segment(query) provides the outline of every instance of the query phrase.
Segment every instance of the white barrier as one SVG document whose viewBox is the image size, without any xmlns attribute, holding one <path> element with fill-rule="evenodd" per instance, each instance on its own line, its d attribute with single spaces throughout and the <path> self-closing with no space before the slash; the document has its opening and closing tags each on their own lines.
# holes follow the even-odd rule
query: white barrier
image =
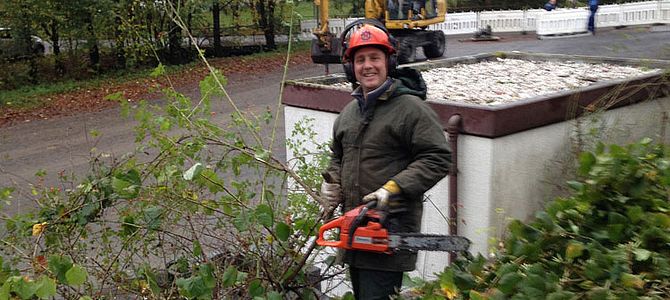
<svg viewBox="0 0 670 300">
<path fill-rule="evenodd" d="M 659 15 L 660 19 L 659 22 L 664 23 L 670 23 L 670 1 L 664 1 L 660 3 L 659 8 Z"/>
<path fill-rule="evenodd" d="M 658 21 L 657 17 L 658 13 L 659 3 L 650 1 L 649 2 L 629 3 L 621 4 L 622 20 L 622 25 L 637 25 L 652 24 Z"/>
<path fill-rule="evenodd" d="M 574 9 L 559 9 L 549 12 L 542 9 L 451 13 L 447 14 L 443 23 L 431 25 L 430 28 L 434 30 L 442 30 L 446 35 L 470 34 L 487 25 L 491 26 L 494 32 L 536 31 L 538 35 L 579 33 L 586 31 L 589 10 L 585 7 Z M 670 0 L 660 0 L 600 6 L 596 15 L 596 27 L 608 27 L 662 23 L 670 24 Z M 343 30 L 344 26 L 357 19 L 330 19 L 329 23 L 331 32 L 338 34 Z M 311 33 L 316 26 L 316 20 L 302 20 L 301 25 L 301 33 Z"/>
<path fill-rule="evenodd" d="M 490 26 L 493 32 L 514 32 L 525 31 L 525 24 L 524 11 L 520 10 L 510 10 L 506 11 L 485 11 L 479 13 L 479 28 L 484 28 Z"/>
<path fill-rule="evenodd" d="M 596 16 L 596 27 L 609 27 L 620 26 L 621 22 L 622 6 L 620 5 L 603 5 L 599 7 Z"/>
<path fill-rule="evenodd" d="M 576 33 L 587 31 L 587 24 L 590 11 L 582 8 L 577 9 L 560 9 L 552 11 L 547 11 L 538 15 L 537 26 L 536 31 L 537 35 L 552 35 Z"/>
<path fill-rule="evenodd" d="M 445 18 L 445 22 L 429 26 L 433 30 L 442 30 L 446 34 L 470 34 L 476 32 L 478 28 L 477 23 L 478 19 L 477 13 L 473 12 L 467 12 L 463 13 L 455 13 L 447 14 Z"/>
<path fill-rule="evenodd" d="M 525 14 L 526 28 L 524 31 L 536 31 L 537 26 L 537 22 L 538 16 L 544 12 L 546 11 L 543 9 L 531 9 L 529 10 L 524 10 Z"/>
</svg>

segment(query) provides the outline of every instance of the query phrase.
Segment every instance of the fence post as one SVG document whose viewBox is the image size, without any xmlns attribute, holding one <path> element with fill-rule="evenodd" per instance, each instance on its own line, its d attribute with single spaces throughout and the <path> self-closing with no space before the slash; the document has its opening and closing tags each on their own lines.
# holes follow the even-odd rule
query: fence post
<svg viewBox="0 0 670 300">
<path fill-rule="evenodd" d="M 479 30 L 479 28 L 482 28 L 481 23 L 480 11 L 476 12 L 476 30 Z"/>
</svg>

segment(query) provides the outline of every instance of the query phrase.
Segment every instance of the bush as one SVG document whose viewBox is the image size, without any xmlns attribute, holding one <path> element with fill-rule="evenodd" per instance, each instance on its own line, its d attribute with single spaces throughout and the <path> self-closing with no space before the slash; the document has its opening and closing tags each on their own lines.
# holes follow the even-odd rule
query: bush
<svg viewBox="0 0 670 300">
<path fill-rule="evenodd" d="M 201 97 L 197 103 L 169 88 L 164 91 L 168 102 L 163 108 L 151 106 L 144 101 L 133 108 L 119 93 L 108 97 L 120 102 L 125 113 L 134 112 L 138 145 L 137 152 L 111 159 L 102 154 L 94 155 L 88 174 L 82 179 L 62 174 L 63 188 L 32 186 L 32 200 L 39 205 L 36 212 L 3 216 L 4 226 L 0 231 L 0 299 L 44 299 L 53 297 L 69 299 L 136 298 L 155 299 L 212 299 L 249 298 L 280 299 L 288 297 L 315 299 L 319 294 L 307 268 L 315 263 L 315 232 L 324 215 L 313 190 L 322 182 L 319 174 L 328 158 L 322 148 L 307 150 L 315 143 L 309 120 L 297 128 L 287 147 L 296 159 L 286 162 L 271 152 L 277 124 L 273 119 L 276 114 L 269 110 L 257 115 L 234 112 L 225 127 L 220 127 L 211 121 L 210 101 L 213 96 L 222 97 L 226 78 L 216 70 L 200 83 Z M 13 189 L 0 187 L 0 213 L 5 202 L 11 200 Z M 165 75 L 162 64 L 153 72 L 155 76 Z"/>
<path fill-rule="evenodd" d="M 666 146 L 653 144 L 647 139 L 627 147 L 599 145 L 594 152 L 581 154 L 577 180 L 567 182 L 574 192 L 568 197 L 555 199 L 528 224 L 515 220 L 508 225 L 509 235 L 494 259 L 488 260 L 481 256 L 462 258 L 439 275 L 439 280 L 423 284 L 415 290 L 417 297 L 425 299 L 664 299 L 670 294 L 670 166 L 669 150 Z"/>
<path fill-rule="evenodd" d="M 19 61 L 15 62 L 3 62 L 0 67 L 4 72 L 0 72 L 0 90 L 10 90 L 20 88 L 20 87 L 33 84 L 34 80 L 31 70 L 31 65 L 29 61 Z"/>
</svg>

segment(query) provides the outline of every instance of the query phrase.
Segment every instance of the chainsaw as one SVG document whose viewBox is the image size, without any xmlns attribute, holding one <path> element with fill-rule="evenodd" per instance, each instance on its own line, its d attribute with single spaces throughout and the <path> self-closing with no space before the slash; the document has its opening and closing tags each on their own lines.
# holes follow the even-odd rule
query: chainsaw
<svg viewBox="0 0 670 300">
<path fill-rule="evenodd" d="M 467 251 L 471 243 L 467 238 L 459 236 L 413 233 L 391 233 L 383 226 L 386 214 L 375 209 L 377 201 L 371 201 L 345 213 L 344 215 L 329 222 L 320 227 L 317 241 L 317 245 L 340 248 L 348 250 L 359 250 L 390 254 L 397 250 L 456 251 Z M 335 240 L 326 240 L 323 235 L 330 230 L 334 231 L 339 228 L 339 238 Z"/>
</svg>

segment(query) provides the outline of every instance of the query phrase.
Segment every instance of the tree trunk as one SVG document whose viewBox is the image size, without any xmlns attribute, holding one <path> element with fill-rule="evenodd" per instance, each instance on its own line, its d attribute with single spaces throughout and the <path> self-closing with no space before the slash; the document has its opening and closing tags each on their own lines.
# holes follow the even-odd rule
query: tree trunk
<svg viewBox="0 0 670 300">
<path fill-rule="evenodd" d="M 259 15 L 259 27 L 263 31 L 266 41 L 266 48 L 272 50 L 276 49 L 273 14 L 274 16 L 274 0 L 258 0 L 256 3 L 256 8 Z M 267 1 L 267 4 L 264 2 Z"/>
<path fill-rule="evenodd" d="M 55 58 L 55 66 L 54 66 L 56 74 L 61 75 L 65 74 L 65 68 L 60 55 L 61 53 L 60 44 L 59 25 L 57 20 L 51 19 L 47 24 L 43 24 L 43 29 L 47 34 L 52 44 L 52 48 L 53 54 Z"/>
<path fill-rule="evenodd" d="M 117 15 L 115 18 L 115 34 L 116 38 L 115 45 L 116 67 L 120 69 L 125 69 L 126 65 L 125 44 L 122 34 L 121 28 L 122 22 L 121 17 Z"/>
<path fill-rule="evenodd" d="M 171 13 L 171 19 L 169 24 L 168 35 L 168 62 L 172 64 L 180 64 L 185 62 L 185 58 L 183 54 L 183 50 L 181 46 L 181 29 L 177 23 L 178 18 L 177 13 L 179 13 L 175 11 Z M 179 7 L 179 1 L 177 1 L 176 6 Z"/>
<path fill-rule="evenodd" d="M 212 7 L 213 29 L 213 36 L 214 56 L 219 57 L 223 55 L 223 50 L 221 42 L 221 36 L 220 15 L 220 11 L 219 0 L 215 0 Z"/>
<path fill-rule="evenodd" d="M 187 23 L 186 25 L 187 31 L 192 37 L 192 31 L 193 33 L 192 26 L 192 11 L 189 10 L 189 12 L 187 18 Z M 189 48 L 193 47 L 193 42 L 189 35 L 188 44 Z"/>
<path fill-rule="evenodd" d="M 93 16 L 91 12 L 86 12 L 85 22 L 88 33 L 88 46 L 90 63 L 90 67 L 97 72 L 99 71 L 100 63 L 100 56 L 98 44 L 96 35 L 93 23 Z"/>
</svg>

